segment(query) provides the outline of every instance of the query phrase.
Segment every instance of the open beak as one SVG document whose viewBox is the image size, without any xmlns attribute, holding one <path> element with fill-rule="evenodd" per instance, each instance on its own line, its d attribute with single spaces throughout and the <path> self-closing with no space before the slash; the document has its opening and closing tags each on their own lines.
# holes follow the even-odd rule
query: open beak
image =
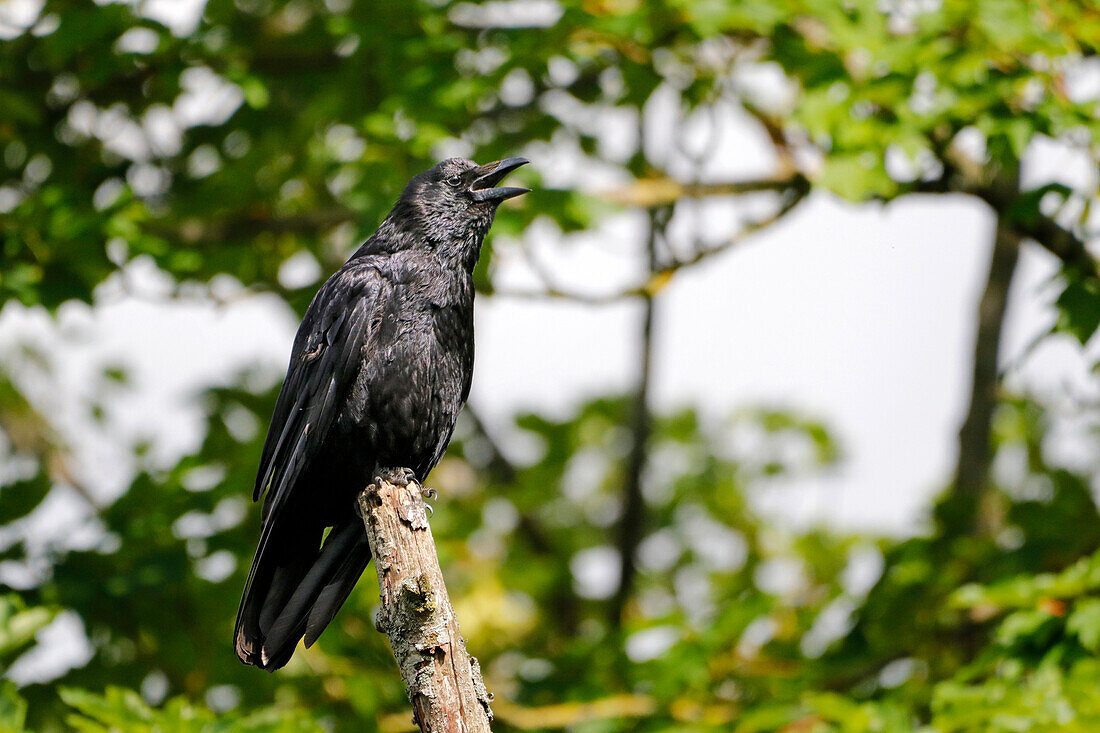
<svg viewBox="0 0 1100 733">
<path fill-rule="evenodd" d="M 475 171 L 476 175 L 471 185 L 472 193 L 475 200 L 482 202 L 500 202 L 527 193 L 530 189 L 519 187 L 495 187 L 510 172 L 530 162 L 527 158 L 513 157 L 479 166 Z"/>
</svg>

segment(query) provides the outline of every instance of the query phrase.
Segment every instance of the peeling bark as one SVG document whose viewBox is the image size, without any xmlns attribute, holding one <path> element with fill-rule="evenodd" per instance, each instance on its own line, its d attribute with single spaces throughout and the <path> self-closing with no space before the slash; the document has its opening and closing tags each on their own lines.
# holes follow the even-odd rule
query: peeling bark
<svg viewBox="0 0 1100 733">
<path fill-rule="evenodd" d="M 403 487 L 384 481 L 379 485 L 371 484 L 360 495 L 359 504 L 379 581 L 381 606 L 376 618 L 376 628 L 387 635 L 413 707 L 415 723 L 426 733 L 458 733 L 490 731 L 492 695 L 486 690 L 477 659 L 468 655 L 442 575 L 419 486 L 415 482 Z"/>
</svg>

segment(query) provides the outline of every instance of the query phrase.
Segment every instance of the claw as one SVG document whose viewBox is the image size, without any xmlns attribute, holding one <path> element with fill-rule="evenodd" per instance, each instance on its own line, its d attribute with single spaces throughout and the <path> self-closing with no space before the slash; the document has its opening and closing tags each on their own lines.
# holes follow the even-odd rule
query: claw
<svg viewBox="0 0 1100 733">
<path fill-rule="evenodd" d="M 420 483 L 419 488 L 421 496 L 424 501 L 426 510 L 429 518 L 431 518 L 434 514 L 434 508 L 428 501 L 433 500 L 438 497 L 437 491 L 429 487 L 425 487 Z"/>
</svg>

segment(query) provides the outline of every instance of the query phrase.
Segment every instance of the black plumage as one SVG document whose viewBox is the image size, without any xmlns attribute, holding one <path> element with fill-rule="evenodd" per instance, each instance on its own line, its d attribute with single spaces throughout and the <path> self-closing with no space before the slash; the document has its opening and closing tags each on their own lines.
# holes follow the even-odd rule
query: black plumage
<svg viewBox="0 0 1100 733">
<path fill-rule="evenodd" d="M 472 272 L 500 201 L 526 192 L 526 188 L 494 187 L 510 171 L 528 162 L 519 157 L 479 166 L 464 159 L 449 159 L 412 179 L 381 226 L 318 291 L 297 332 L 285 381 L 276 405 L 260 461 L 253 499 L 264 495 L 262 531 L 237 616 L 234 641 L 241 661 L 272 671 L 287 664 L 299 639 L 311 645 L 335 615 L 371 559 L 364 531 L 354 507 L 357 495 L 381 469 L 406 468 L 423 480 L 444 453 L 470 389 L 474 356 Z"/>
</svg>

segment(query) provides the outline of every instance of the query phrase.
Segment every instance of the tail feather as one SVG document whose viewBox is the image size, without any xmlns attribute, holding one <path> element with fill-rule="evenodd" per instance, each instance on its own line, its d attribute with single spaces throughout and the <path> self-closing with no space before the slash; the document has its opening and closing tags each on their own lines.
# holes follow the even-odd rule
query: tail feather
<svg viewBox="0 0 1100 733">
<path fill-rule="evenodd" d="M 316 560 L 297 586 L 293 594 L 279 612 L 266 635 L 263 645 L 262 654 L 274 658 L 287 646 L 292 650 L 301 636 L 309 613 L 319 595 L 341 566 L 347 555 L 358 542 L 366 542 L 362 525 L 355 522 L 349 522 L 332 531 Z"/>
<path fill-rule="evenodd" d="M 308 629 L 312 631 L 316 622 L 323 618 L 323 622 L 306 644 L 311 646 L 319 633 L 333 618 L 370 560 L 370 551 L 360 521 L 355 518 L 334 527 L 319 550 L 312 543 L 279 553 L 280 557 L 273 557 L 274 553 L 257 554 L 251 580 L 243 599 L 236 630 L 236 646 L 238 655 L 243 662 L 272 672 L 288 662 L 299 640 Z M 272 546 L 282 545 L 276 538 Z M 286 557 L 290 562 L 279 562 Z"/>
<path fill-rule="evenodd" d="M 368 544 L 364 542 L 354 548 L 328 585 L 321 592 L 308 615 L 304 637 L 304 643 L 307 648 L 311 646 L 336 615 L 371 560 L 371 552 Z"/>
<path fill-rule="evenodd" d="M 266 636 L 279 613 L 308 572 L 314 560 L 307 556 L 299 558 L 287 565 L 278 566 L 273 572 L 267 592 L 257 599 L 261 601 L 258 622 L 259 630 Z"/>
</svg>

